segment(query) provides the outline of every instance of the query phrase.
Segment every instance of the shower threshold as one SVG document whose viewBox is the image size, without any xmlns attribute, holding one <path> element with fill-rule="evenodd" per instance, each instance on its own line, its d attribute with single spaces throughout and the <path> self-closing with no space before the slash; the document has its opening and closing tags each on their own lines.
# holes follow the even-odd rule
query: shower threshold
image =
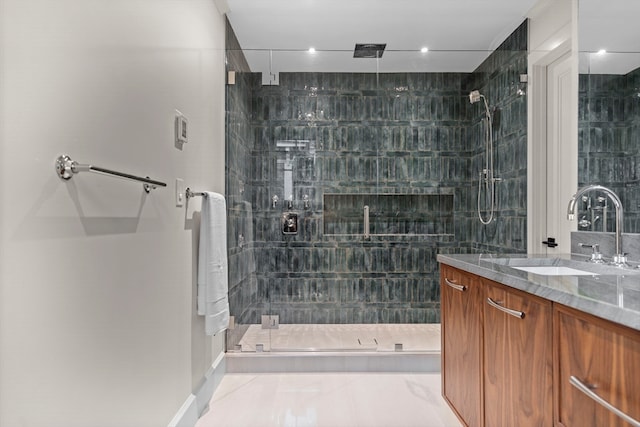
<svg viewBox="0 0 640 427">
<path fill-rule="evenodd" d="M 229 349 L 230 352 L 265 352 L 269 353 L 334 352 L 364 353 L 369 352 L 411 352 L 440 353 L 440 324 L 280 324 L 278 329 L 264 329 L 259 325 L 250 325 L 235 347 Z"/>
</svg>

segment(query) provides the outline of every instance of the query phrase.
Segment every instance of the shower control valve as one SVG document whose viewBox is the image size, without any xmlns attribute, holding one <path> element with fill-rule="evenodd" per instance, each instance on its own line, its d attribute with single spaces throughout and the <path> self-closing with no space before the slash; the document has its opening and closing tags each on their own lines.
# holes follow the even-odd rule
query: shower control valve
<svg viewBox="0 0 640 427">
<path fill-rule="evenodd" d="M 276 195 L 274 195 L 271 199 L 272 204 L 272 208 L 274 208 L 276 207 L 279 200 L 278 196 Z"/>
</svg>

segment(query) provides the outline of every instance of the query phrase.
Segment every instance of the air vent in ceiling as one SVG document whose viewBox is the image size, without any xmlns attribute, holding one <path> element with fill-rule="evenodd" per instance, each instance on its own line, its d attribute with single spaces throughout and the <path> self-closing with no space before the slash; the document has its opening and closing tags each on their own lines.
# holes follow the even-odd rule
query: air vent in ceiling
<svg viewBox="0 0 640 427">
<path fill-rule="evenodd" d="M 356 43 L 353 58 L 381 58 L 386 47 L 386 44 L 365 43 L 363 44 L 357 44 Z"/>
</svg>

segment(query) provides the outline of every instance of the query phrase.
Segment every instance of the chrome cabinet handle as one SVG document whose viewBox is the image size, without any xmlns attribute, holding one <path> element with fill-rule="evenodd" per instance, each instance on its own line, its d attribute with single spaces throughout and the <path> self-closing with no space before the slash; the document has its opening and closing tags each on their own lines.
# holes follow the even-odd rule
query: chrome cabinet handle
<svg viewBox="0 0 640 427">
<path fill-rule="evenodd" d="M 445 283 L 452 288 L 457 290 L 463 292 L 467 290 L 467 287 L 463 285 L 460 285 L 453 282 L 446 278 L 444 279 Z"/>
<path fill-rule="evenodd" d="M 590 389 L 587 385 L 582 382 L 575 376 L 570 376 L 570 383 L 580 391 L 596 402 L 604 407 L 609 411 L 613 413 L 624 420 L 628 423 L 636 427 L 640 427 L 640 421 L 633 418 L 620 410 L 605 400 Z"/>
<path fill-rule="evenodd" d="M 512 316 L 522 319 L 524 318 L 525 314 L 524 312 L 514 310 L 504 307 L 497 302 L 492 299 L 493 298 L 488 297 L 487 299 L 487 303 L 491 306 Z"/>
</svg>

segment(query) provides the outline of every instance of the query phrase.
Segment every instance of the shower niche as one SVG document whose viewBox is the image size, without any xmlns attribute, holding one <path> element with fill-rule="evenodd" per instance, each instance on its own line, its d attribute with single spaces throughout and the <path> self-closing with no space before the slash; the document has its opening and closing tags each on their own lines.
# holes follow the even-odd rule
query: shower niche
<svg viewBox="0 0 640 427">
<path fill-rule="evenodd" d="M 361 235 L 365 236 L 386 235 L 453 235 L 454 203 L 453 194 L 324 194 L 323 222 L 325 235 Z"/>
</svg>

